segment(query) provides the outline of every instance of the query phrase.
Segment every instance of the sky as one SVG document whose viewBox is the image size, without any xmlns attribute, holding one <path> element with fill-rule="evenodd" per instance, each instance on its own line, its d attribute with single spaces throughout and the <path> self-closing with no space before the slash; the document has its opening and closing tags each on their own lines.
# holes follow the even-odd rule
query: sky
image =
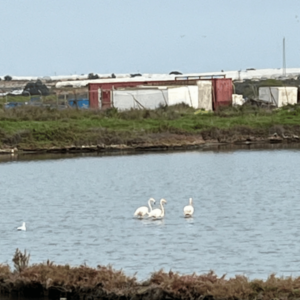
<svg viewBox="0 0 300 300">
<path fill-rule="evenodd" d="M 0 76 L 49 76 L 96 73 L 101 74 L 155 73 L 166 74 L 172 71 L 179 71 L 183 73 L 195 73 L 243 70 L 250 68 L 262 69 L 267 68 L 283 68 L 283 38 L 285 38 L 286 68 L 300 68 L 300 0 L 150 0 L 53 0 L 49 1 L 33 0 L 0 0 Z"/>
</svg>

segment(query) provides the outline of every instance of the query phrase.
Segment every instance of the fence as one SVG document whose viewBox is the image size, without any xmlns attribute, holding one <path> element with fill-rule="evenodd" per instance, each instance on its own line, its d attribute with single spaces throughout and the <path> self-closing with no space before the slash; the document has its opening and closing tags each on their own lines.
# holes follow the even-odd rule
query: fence
<svg viewBox="0 0 300 300">
<path fill-rule="evenodd" d="M 77 108 L 84 109 L 89 108 L 89 100 L 87 91 L 82 93 L 82 88 L 79 92 L 75 89 L 65 91 L 53 89 L 50 94 L 46 96 L 42 95 L 31 95 L 27 90 L 21 94 L 17 95 L 10 93 L 0 93 L 0 103 L 6 108 L 10 108 L 22 106 L 52 107 L 60 109 L 71 108 Z"/>
</svg>

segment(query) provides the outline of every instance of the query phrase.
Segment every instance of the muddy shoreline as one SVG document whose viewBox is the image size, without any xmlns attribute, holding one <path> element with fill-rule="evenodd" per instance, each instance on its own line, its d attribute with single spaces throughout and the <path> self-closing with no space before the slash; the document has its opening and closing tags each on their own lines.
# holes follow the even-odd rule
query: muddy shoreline
<svg viewBox="0 0 300 300">
<path fill-rule="evenodd" d="M 54 153 L 71 153 L 108 153 L 123 152 L 132 153 L 147 152 L 165 151 L 188 150 L 193 150 L 216 146 L 237 145 L 251 145 L 290 144 L 300 143 L 299 135 L 290 135 L 286 136 L 281 134 L 274 133 L 268 136 L 250 136 L 252 135 L 243 136 L 221 135 L 217 138 L 213 139 L 205 139 L 205 137 L 201 135 L 188 135 L 186 136 L 182 135 L 170 134 L 163 140 L 160 136 L 157 140 L 127 145 L 129 144 L 108 144 L 86 145 L 74 145 L 42 147 L 30 146 L 16 146 L 12 147 L 6 146 L 0 148 L 0 154 L 31 154 Z"/>
</svg>

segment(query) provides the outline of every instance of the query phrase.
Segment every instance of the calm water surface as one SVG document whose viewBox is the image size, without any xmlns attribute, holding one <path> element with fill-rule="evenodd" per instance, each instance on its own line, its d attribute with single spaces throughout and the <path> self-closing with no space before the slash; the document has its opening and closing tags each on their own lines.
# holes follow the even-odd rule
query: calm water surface
<svg viewBox="0 0 300 300">
<path fill-rule="evenodd" d="M 300 150 L 296 149 L 270 150 L 202 151 L 132 155 L 76 157 L 61 159 L 32 159 L 4 161 L 0 164 L 0 225 L 0 263 L 10 263 L 16 248 L 30 252 L 32 263 L 45 262 L 48 258 L 58 264 L 69 264 L 75 266 L 85 263 L 91 266 L 111 264 L 115 269 L 123 269 L 128 276 L 137 273 L 138 278 L 142 280 L 161 268 L 186 273 L 203 273 L 213 270 L 219 275 L 227 274 L 227 278 L 241 273 L 251 278 L 265 278 L 271 274 L 300 276 L 300 250 Z M 165 220 L 134 220 L 133 215 L 136 208 L 146 204 L 150 197 L 167 199 Z M 194 198 L 195 214 L 190 220 L 183 217 L 183 207 L 188 204 L 189 197 Z M 23 220 L 27 225 L 27 232 L 15 231 Z"/>
</svg>

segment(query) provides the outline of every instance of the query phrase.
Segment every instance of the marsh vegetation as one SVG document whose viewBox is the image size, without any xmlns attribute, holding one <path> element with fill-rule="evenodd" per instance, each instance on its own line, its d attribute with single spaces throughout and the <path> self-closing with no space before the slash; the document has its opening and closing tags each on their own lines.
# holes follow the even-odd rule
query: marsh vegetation
<svg viewBox="0 0 300 300">
<path fill-rule="evenodd" d="M 126 111 L 119 111 L 113 108 L 104 111 L 96 110 L 64 109 L 47 108 L 30 106 L 25 106 L 8 109 L 0 109 L 0 148 L 14 147 L 21 149 L 40 149 L 54 147 L 101 145 L 124 145 L 128 147 L 137 147 L 143 145 L 163 145 L 170 146 L 175 144 L 184 145 L 188 143 L 195 144 L 209 141 L 234 143 L 249 140 L 266 140 L 271 135 L 275 133 L 282 137 L 287 136 L 300 136 L 300 105 L 288 106 L 278 109 L 256 107 L 250 105 L 223 108 L 215 112 L 205 112 L 201 110 L 196 110 L 184 104 L 172 106 L 162 106 L 154 110 L 140 109 L 134 109 Z"/>
</svg>

